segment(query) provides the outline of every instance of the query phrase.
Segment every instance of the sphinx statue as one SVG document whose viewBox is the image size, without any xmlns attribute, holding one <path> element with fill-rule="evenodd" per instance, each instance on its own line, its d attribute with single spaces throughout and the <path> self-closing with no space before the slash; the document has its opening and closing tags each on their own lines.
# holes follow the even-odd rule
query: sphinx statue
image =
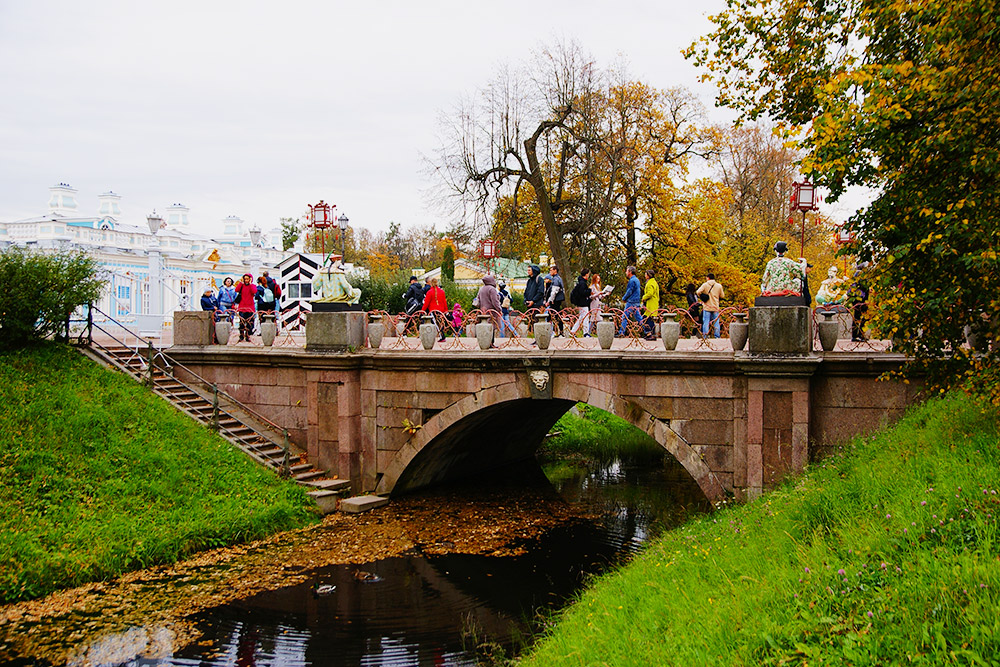
<svg viewBox="0 0 1000 667">
<path fill-rule="evenodd" d="M 361 290 L 352 286 L 349 282 L 339 258 L 335 257 L 326 267 L 318 272 L 312 283 L 313 295 L 311 302 L 316 303 L 335 303 L 356 304 L 360 302 Z"/>
<path fill-rule="evenodd" d="M 829 306 L 841 304 L 846 300 L 849 285 L 846 279 L 837 277 L 838 270 L 836 266 L 831 266 L 828 270 L 828 277 L 821 284 L 816 296 L 816 304 L 824 306 Z"/>
</svg>

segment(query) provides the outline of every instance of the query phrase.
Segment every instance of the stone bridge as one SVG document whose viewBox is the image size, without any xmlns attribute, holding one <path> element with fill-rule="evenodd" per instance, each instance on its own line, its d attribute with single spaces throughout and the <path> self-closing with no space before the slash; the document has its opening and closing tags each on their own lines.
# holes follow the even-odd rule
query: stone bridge
<svg viewBox="0 0 1000 667">
<path fill-rule="evenodd" d="M 612 413 L 647 433 L 680 462 L 711 502 L 733 493 L 737 499 L 752 498 L 852 436 L 895 420 L 916 397 L 917 387 L 876 378 L 902 364 L 903 356 L 882 352 L 821 353 L 795 357 L 757 357 L 734 352 L 541 351 L 517 352 L 362 351 L 354 353 L 317 353 L 302 349 L 175 346 L 170 352 L 173 358 L 283 427 L 314 464 L 352 482 L 353 491 L 395 494 L 493 469 L 530 457 L 558 418 L 579 401 Z"/>
</svg>

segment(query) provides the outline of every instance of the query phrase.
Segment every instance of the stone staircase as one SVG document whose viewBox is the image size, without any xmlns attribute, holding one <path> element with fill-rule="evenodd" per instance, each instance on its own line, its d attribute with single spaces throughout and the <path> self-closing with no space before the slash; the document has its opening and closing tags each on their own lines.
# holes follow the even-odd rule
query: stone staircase
<svg viewBox="0 0 1000 667">
<path fill-rule="evenodd" d="M 182 381 L 173 376 L 173 368 L 162 354 L 156 353 L 151 373 L 145 350 L 138 350 L 122 346 L 79 346 L 80 351 L 97 362 L 125 373 L 150 386 L 154 392 L 191 417 L 218 431 L 220 435 L 261 465 L 308 488 L 307 494 L 324 514 L 337 510 L 341 498 L 350 494 L 350 481 L 327 478 L 326 474 L 300 458 L 302 451 L 287 441 L 287 436 L 275 427 L 257 418 L 233 400 L 214 392 L 212 387 L 190 380 Z"/>
</svg>

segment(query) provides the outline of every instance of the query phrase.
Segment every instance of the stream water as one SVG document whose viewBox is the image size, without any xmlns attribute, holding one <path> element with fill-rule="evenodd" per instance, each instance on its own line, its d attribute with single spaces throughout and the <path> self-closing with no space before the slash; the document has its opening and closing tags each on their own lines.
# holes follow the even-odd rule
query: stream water
<svg viewBox="0 0 1000 667">
<path fill-rule="evenodd" d="M 707 506 L 698 487 L 671 457 L 661 462 L 592 464 L 585 468 L 566 460 L 541 467 L 533 460 L 518 470 L 505 470 L 502 477 L 395 499 L 388 507 L 355 517 L 332 515 L 320 525 L 278 535 L 259 543 L 211 552 L 176 565 L 141 571 L 115 581 L 64 591 L 44 599 L 8 607 L 0 620 L 0 663 L 18 665 L 68 664 L 77 667 L 132 665 L 464 665 L 497 663 L 522 651 L 544 629 L 552 615 L 584 587 L 589 578 L 629 559 L 657 534 Z"/>
<path fill-rule="evenodd" d="M 700 491 L 678 466 L 613 462 L 588 470 L 557 464 L 546 467 L 547 481 L 562 496 L 551 501 L 572 503 L 592 518 L 557 527 L 527 546 L 526 553 L 503 557 L 459 554 L 431 555 L 415 552 L 362 565 L 337 565 L 316 569 L 304 583 L 266 592 L 201 613 L 193 619 L 201 638 L 154 663 L 167 665 L 472 665 L 517 652 L 543 627 L 550 612 L 564 605 L 586 583 L 587 577 L 604 571 L 637 552 L 649 538 L 682 520 L 693 509 L 699 508 Z"/>
</svg>

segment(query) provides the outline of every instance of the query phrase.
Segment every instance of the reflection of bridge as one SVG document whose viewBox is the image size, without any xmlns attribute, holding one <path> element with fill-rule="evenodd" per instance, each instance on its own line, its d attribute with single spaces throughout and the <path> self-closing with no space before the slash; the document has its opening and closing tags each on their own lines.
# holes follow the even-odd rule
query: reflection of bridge
<svg viewBox="0 0 1000 667">
<path fill-rule="evenodd" d="M 897 418 L 915 397 L 915 387 L 894 382 L 876 382 L 877 376 L 902 364 L 903 356 L 881 352 L 842 352 L 793 357 L 757 358 L 734 352 L 599 351 L 365 351 L 353 354 L 322 354 L 292 348 L 173 347 L 170 355 L 289 431 L 291 440 L 307 452 L 310 462 L 352 482 L 354 492 L 396 493 L 475 473 L 529 457 L 558 418 L 578 401 L 609 411 L 646 432 L 676 457 L 712 502 L 732 491 L 738 498 L 753 497 L 790 472 L 802 470 L 806 462 L 853 435 Z"/>
</svg>

